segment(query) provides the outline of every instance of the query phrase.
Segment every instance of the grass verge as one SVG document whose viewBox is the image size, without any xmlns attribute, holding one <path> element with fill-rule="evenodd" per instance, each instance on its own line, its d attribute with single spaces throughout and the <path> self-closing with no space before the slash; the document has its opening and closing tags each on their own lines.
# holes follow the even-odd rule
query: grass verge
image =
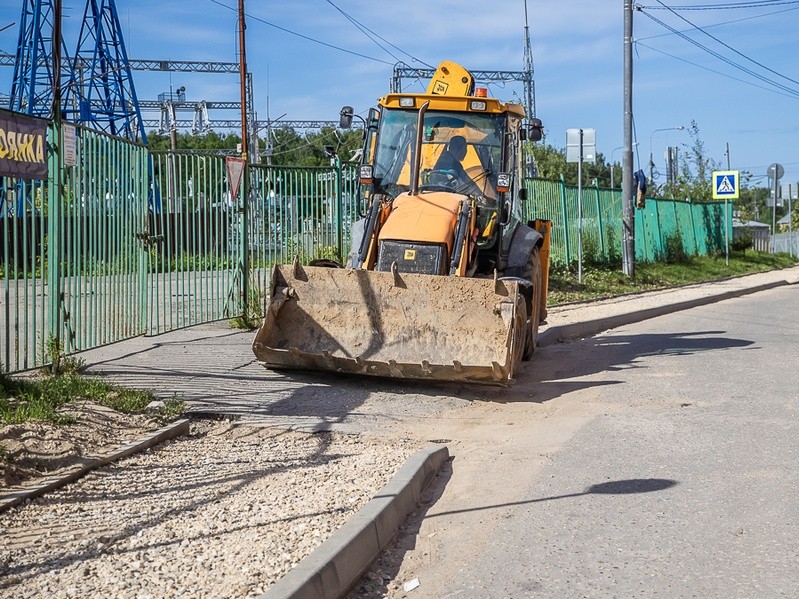
<svg viewBox="0 0 799 599">
<path fill-rule="evenodd" d="M 63 413 L 58 409 L 76 400 L 89 400 L 126 414 L 142 414 L 153 400 L 152 392 L 118 387 L 101 380 L 71 373 L 57 376 L 46 376 L 39 378 L 28 378 L 16 377 L 0 374 L 0 424 L 21 424 L 31 420 L 40 420 L 60 424 L 68 424 L 73 422 L 73 418 Z M 175 398 L 164 402 L 164 406 L 151 414 L 156 420 L 171 421 L 185 410 L 185 403 Z"/>
<path fill-rule="evenodd" d="M 553 266 L 550 270 L 548 305 L 553 306 L 565 303 L 597 300 L 628 294 L 726 279 L 765 271 L 785 268 L 796 265 L 799 261 L 788 254 L 773 254 L 749 251 L 741 254 L 731 254 L 728 266 L 724 257 L 691 257 L 676 263 L 636 263 L 635 268 L 635 278 L 631 279 L 623 274 L 621 264 L 584 265 L 582 283 L 578 282 L 578 271 L 576 263 L 566 266 Z"/>
</svg>

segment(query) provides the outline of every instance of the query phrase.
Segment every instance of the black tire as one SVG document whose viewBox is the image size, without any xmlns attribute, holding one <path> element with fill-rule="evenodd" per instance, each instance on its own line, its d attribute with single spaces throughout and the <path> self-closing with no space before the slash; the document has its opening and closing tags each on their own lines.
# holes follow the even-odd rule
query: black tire
<svg viewBox="0 0 799 599">
<path fill-rule="evenodd" d="M 517 303 L 515 310 L 515 315 L 513 335 L 513 343 L 511 349 L 511 362 L 508 375 L 510 379 L 516 379 L 526 350 L 526 338 L 528 334 L 527 302 L 521 298 Z"/>
<path fill-rule="evenodd" d="M 523 359 L 527 361 L 531 359 L 535 351 L 537 345 L 540 320 L 540 310 L 542 287 L 542 274 L 538 247 L 534 247 L 529 256 L 523 276 L 524 279 L 532 282 L 532 292 L 527 295 L 527 311 L 529 323 L 523 355 Z"/>
</svg>

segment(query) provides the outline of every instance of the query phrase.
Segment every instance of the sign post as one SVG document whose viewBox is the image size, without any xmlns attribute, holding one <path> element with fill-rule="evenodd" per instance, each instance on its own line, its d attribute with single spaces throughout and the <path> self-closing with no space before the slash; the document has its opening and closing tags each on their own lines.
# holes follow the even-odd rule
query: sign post
<svg viewBox="0 0 799 599">
<path fill-rule="evenodd" d="M 727 218 L 729 211 L 727 204 L 728 200 L 737 200 L 741 193 L 740 187 L 741 179 L 741 174 L 737 171 L 713 171 L 713 200 L 719 200 L 724 199 L 724 262 L 728 267 L 730 264 L 730 224 Z"/>
<path fill-rule="evenodd" d="M 725 264 L 729 266 L 729 243 L 728 200 L 733 199 L 738 199 L 740 194 L 740 173 L 736 170 L 729 170 L 725 171 L 713 171 L 712 176 L 713 188 L 712 195 L 713 199 L 724 199 L 724 220 L 725 242 Z"/>
<path fill-rule="evenodd" d="M 594 164 L 596 157 L 596 152 L 595 129 L 580 129 L 567 129 L 567 162 L 576 162 L 578 165 L 578 282 L 582 284 L 582 232 L 583 222 L 582 199 L 582 165 L 583 161 L 588 161 Z"/>
</svg>

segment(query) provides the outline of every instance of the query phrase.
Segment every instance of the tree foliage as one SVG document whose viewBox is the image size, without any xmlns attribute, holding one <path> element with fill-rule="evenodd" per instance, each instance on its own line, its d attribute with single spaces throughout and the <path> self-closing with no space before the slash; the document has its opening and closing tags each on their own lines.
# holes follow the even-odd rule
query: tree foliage
<svg viewBox="0 0 799 599">
<path fill-rule="evenodd" d="M 545 179 L 558 180 L 562 177 L 566 184 L 576 186 L 578 182 L 578 163 L 567 163 L 565 151 L 548 144 L 530 144 L 529 149 L 532 153 L 537 169 L 537 177 Z M 601 187 L 610 187 L 611 180 L 610 165 L 606 163 L 602 153 L 597 153 L 596 163 L 584 162 L 582 166 L 583 185 L 593 185 L 597 184 Z"/>
<path fill-rule="evenodd" d="M 700 130 L 696 121 L 692 120 L 688 132 L 691 139 L 691 143 L 681 157 L 679 167 L 679 174 L 675 182 L 665 184 L 659 195 L 697 202 L 712 201 L 712 171 L 720 170 L 717 162 L 707 155 L 704 142 L 700 136 Z"/>
<path fill-rule="evenodd" d="M 304 135 L 290 128 L 280 128 L 271 130 L 271 143 L 267 143 L 267 139 L 259 138 L 259 152 L 263 164 L 270 158 L 272 164 L 280 166 L 325 166 L 330 164 L 330 159 L 325 150 L 326 146 L 332 147 L 342 161 L 347 162 L 362 144 L 362 132 L 358 130 L 341 131 L 331 128 L 308 132 Z M 176 137 L 176 150 L 183 150 L 236 152 L 241 140 L 239 135 L 232 133 L 220 134 L 212 131 L 202 135 L 179 133 Z M 153 132 L 148 133 L 148 147 L 154 151 L 167 151 L 171 149 L 170 135 Z"/>
</svg>

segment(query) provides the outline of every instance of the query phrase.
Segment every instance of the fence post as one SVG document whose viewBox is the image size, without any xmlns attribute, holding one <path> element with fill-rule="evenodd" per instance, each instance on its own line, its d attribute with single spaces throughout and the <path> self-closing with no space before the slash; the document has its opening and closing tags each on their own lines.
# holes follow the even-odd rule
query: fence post
<svg viewBox="0 0 799 599">
<path fill-rule="evenodd" d="M 249 218 L 250 204 L 249 200 L 250 180 L 250 174 L 251 168 L 245 154 L 244 164 L 241 182 L 240 192 L 241 200 L 241 227 L 240 231 L 241 247 L 241 272 L 242 310 L 244 322 L 249 322 L 249 298 L 251 269 L 249 234 Z"/>
<path fill-rule="evenodd" d="M 598 235 L 601 255 L 606 259 L 610 258 L 606 249 L 606 244 L 604 226 L 603 228 L 602 213 L 600 199 L 600 191 L 598 179 L 595 180 L 596 207 L 597 219 Z"/>
<path fill-rule="evenodd" d="M 560 185 L 561 207 L 562 218 L 564 235 L 565 257 L 566 264 L 571 264 L 570 244 L 568 226 L 568 224 L 566 194 L 566 188 L 564 176 L 561 173 L 560 178 Z"/>
<path fill-rule="evenodd" d="M 335 162 L 335 186 L 336 208 L 336 214 L 335 223 L 337 234 L 337 254 L 339 262 L 343 262 L 342 258 L 344 254 L 343 250 L 342 213 L 342 207 L 343 203 L 342 198 L 342 166 L 340 157 L 337 153 L 334 158 Z"/>
<path fill-rule="evenodd" d="M 689 212 L 691 225 L 692 235 L 694 243 L 695 253 L 699 255 L 699 250 L 700 246 L 699 241 L 697 237 L 696 225 L 695 220 L 695 212 L 696 206 L 689 198 L 690 210 Z M 708 253 L 709 248 L 704 248 Z"/>
<path fill-rule="evenodd" d="M 48 158 L 49 166 L 47 205 L 47 279 L 48 291 L 47 316 L 49 337 L 42 340 L 51 353 L 48 357 L 51 361 L 55 361 L 63 351 L 62 334 L 62 327 L 63 321 L 61 309 L 61 269 L 62 249 L 61 230 L 62 208 L 61 188 L 62 184 L 61 151 L 62 136 L 59 119 L 51 123 L 51 130 L 53 134 L 53 142 L 51 152 Z"/>
</svg>

